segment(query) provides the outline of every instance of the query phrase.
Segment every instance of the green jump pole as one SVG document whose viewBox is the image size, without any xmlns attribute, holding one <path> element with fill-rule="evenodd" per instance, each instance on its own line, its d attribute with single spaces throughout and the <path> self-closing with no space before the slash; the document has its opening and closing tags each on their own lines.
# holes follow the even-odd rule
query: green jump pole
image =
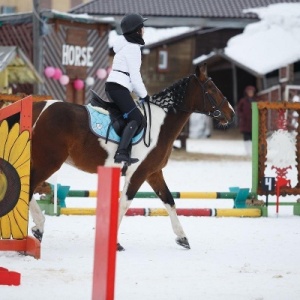
<svg viewBox="0 0 300 300">
<path fill-rule="evenodd" d="M 178 199 L 235 199 L 238 193 L 234 192 L 171 192 L 173 198 Z M 70 190 L 67 195 L 67 197 L 96 197 L 97 193 L 96 191 L 82 190 Z M 138 192 L 135 197 L 136 198 L 160 198 L 153 192 Z M 256 196 L 256 194 L 251 192 L 250 191 L 247 198 L 251 199 Z"/>
</svg>

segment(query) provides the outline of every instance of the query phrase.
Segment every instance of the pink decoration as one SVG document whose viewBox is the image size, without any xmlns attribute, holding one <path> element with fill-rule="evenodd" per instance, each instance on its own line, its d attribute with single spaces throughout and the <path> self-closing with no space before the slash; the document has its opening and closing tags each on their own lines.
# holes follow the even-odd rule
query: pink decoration
<svg viewBox="0 0 300 300">
<path fill-rule="evenodd" d="M 53 76 L 53 79 L 58 80 L 59 80 L 62 75 L 62 71 L 58 68 L 55 68 L 55 72 Z"/>
<path fill-rule="evenodd" d="M 107 67 L 106 72 L 107 70 L 107 75 L 109 75 L 112 69 L 112 67 Z"/>
<path fill-rule="evenodd" d="M 45 68 L 44 73 L 47 78 L 50 78 L 54 76 L 55 72 L 55 68 L 50 66 L 49 66 Z"/>
<path fill-rule="evenodd" d="M 102 80 L 103 79 L 105 79 L 107 75 L 107 71 L 105 69 L 101 68 L 97 70 L 96 74 L 98 78 Z"/>
<path fill-rule="evenodd" d="M 80 79 L 76 79 L 73 84 L 73 85 L 76 90 L 79 90 L 83 89 L 84 85 L 84 82 Z"/>
<path fill-rule="evenodd" d="M 67 85 L 69 82 L 69 77 L 66 75 L 62 75 L 59 80 L 62 85 Z"/>
</svg>

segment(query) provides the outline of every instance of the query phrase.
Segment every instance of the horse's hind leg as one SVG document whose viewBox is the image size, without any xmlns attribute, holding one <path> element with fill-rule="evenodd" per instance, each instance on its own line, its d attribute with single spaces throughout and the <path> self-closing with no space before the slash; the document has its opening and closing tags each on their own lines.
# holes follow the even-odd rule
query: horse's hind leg
<svg viewBox="0 0 300 300">
<path fill-rule="evenodd" d="M 29 204 L 30 215 L 31 214 L 33 221 L 36 224 L 31 229 L 34 236 L 40 241 L 42 240 L 44 229 L 45 217 L 35 198 L 33 196 Z"/>
<path fill-rule="evenodd" d="M 161 170 L 153 174 L 147 178 L 147 181 L 154 191 L 163 202 L 170 217 L 172 226 L 174 232 L 177 236 L 176 243 L 182 246 L 187 249 L 190 249 L 190 245 L 179 220 L 176 210 L 175 202 L 173 197 L 166 184 Z"/>
<path fill-rule="evenodd" d="M 34 236 L 40 241 L 42 240 L 44 232 L 45 217 L 43 213 L 36 200 L 34 199 L 33 194 L 36 187 L 42 182 L 46 180 L 61 167 L 67 156 L 67 151 L 61 151 L 61 154 L 54 154 L 54 158 L 55 156 L 57 160 L 53 160 L 52 156 L 48 155 L 46 149 L 42 149 L 40 146 L 39 151 L 45 155 L 42 156 L 38 153 L 33 152 L 32 156 L 36 159 L 33 160 L 33 166 L 31 170 L 30 187 L 30 191 L 31 199 L 29 204 L 29 208 L 31 216 L 35 225 L 31 229 Z M 52 150 L 52 154 L 54 153 Z"/>
</svg>

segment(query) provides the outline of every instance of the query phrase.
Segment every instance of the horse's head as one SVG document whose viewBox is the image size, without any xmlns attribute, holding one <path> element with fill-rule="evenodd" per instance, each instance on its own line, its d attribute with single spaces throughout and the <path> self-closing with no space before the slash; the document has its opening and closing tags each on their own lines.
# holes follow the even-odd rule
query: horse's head
<svg viewBox="0 0 300 300">
<path fill-rule="evenodd" d="M 208 77 L 206 63 L 201 66 L 197 66 L 195 72 L 193 80 L 191 77 L 191 82 L 193 82 L 193 89 L 189 89 L 190 95 L 187 95 L 188 97 L 192 97 L 194 102 L 193 105 L 193 111 L 205 114 L 219 121 L 220 124 L 224 126 L 227 125 L 233 121 L 235 114 L 234 110 L 226 98 L 222 93 L 216 86 L 210 77 Z"/>
</svg>

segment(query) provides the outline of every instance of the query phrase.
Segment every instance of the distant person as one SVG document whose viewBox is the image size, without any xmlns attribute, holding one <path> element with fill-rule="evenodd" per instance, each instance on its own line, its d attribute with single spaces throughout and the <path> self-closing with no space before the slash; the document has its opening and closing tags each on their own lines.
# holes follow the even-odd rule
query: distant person
<svg viewBox="0 0 300 300">
<path fill-rule="evenodd" d="M 252 102 L 256 102 L 257 101 L 255 93 L 256 93 L 256 90 L 254 86 L 249 85 L 245 88 L 244 93 L 244 97 L 239 100 L 237 108 L 238 119 L 240 131 L 243 135 L 243 138 L 246 152 L 247 156 L 251 156 L 252 152 L 252 106 Z"/>
</svg>

